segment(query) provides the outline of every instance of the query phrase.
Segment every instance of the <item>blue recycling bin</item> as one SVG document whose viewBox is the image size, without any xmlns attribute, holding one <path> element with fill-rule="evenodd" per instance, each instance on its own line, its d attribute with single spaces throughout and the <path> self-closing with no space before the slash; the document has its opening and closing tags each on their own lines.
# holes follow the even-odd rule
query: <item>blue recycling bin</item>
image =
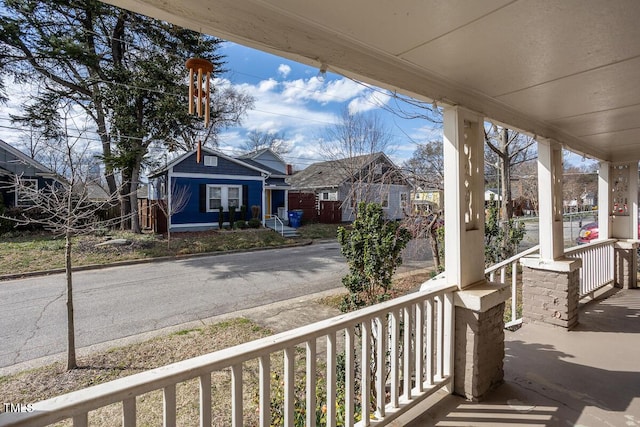
<svg viewBox="0 0 640 427">
<path fill-rule="evenodd" d="M 298 209 L 297 210 L 293 210 L 288 212 L 289 226 L 294 228 L 298 228 L 301 226 L 301 222 L 303 211 Z"/>
</svg>

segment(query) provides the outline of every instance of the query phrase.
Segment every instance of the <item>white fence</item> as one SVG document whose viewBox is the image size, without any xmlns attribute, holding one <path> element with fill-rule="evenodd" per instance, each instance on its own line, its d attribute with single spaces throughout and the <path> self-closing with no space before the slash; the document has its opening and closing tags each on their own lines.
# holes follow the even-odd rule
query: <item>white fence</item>
<svg viewBox="0 0 640 427">
<path fill-rule="evenodd" d="M 582 267 L 580 270 L 580 280 L 579 297 L 581 298 L 590 294 L 596 290 L 614 281 L 614 245 L 617 239 L 600 240 L 588 244 L 574 247 L 566 250 L 565 257 L 578 258 L 582 260 Z"/>
<path fill-rule="evenodd" d="M 304 383 L 305 426 L 316 426 L 318 371 L 322 366 L 326 385 L 326 426 L 335 426 L 337 417 L 343 418 L 345 425 L 386 425 L 410 408 L 438 390 L 448 386 L 452 388 L 454 292 L 456 286 L 443 286 L 434 281 L 428 289 L 360 310 L 290 331 L 81 390 L 34 404 L 32 413 L 5 413 L 0 416 L 0 426 L 44 426 L 71 418 L 75 427 L 88 426 L 92 411 L 116 403 L 122 403 L 122 426 L 136 426 L 137 413 L 136 406 L 142 395 L 161 389 L 163 396 L 163 426 L 176 426 L 176 389 L 179 384 L 194 379 L 200 383 L 199 402 L 190 402 L 199 407 L 199 424 L 206 427 L 212 425 L 212 372 L 229 370 L 231 409 L 227 419 L 229 425 L 240 426 L 253 416 L 260 426 L 271 426 L 271 410 L 276 393 L 272 393 L 272 371 L 275 358 L 282 358 L 283 382 L 282 401 L 276 405 L 284 411 L 284 426 L 294 426 L 295 389 L 296 381 Z M 259 364 L 259 402 L 257 415 L 245 410 L 246 392 L 244 371 L 248 363 Z M 338 378 L 337 354 L 344 350 L 344 378 Z M 304 350 L 303 376 L 296 368 L 302 360 L 301 346 Z M 337 386 L 344 383 L 344 389 L 338 394 Z M 327 352 L 318 352 L 325 345 Z M 112 425 L 121 424 L 116 419 Z"/>
</svg>

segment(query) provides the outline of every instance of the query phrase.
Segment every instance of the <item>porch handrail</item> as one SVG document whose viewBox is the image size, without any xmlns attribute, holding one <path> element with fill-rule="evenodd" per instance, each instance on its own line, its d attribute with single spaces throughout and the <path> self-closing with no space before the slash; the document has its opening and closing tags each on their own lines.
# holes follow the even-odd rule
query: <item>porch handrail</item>
<svg viewBox="0 0 640 427">
<path fill-rule="evenodd" d="M 279 223 L 280 223 L 281 227 L 281 234 L 284 238 L 284 224 L 282 220 L 277 216 L 279 215 L 275 215 L 272 217 L 276 219 L 275 220 L 274 224 Z M 276 233 L 277 231 L 277 224 L 276 226 Z"/>
<path fill-rule="evenodd" d="M 201 390 L 200 399 L 200 425 L 211 425 L 211 372 L 231 369 L 232 399 L 232 420 L 235 427 L 243 424 L 243 363 L 257 358 L 260 364 L 259 380 L 260 426 L 270 425 L 270 405 L 271 401 L 270 360 L 273 353 L 284 351 L 284 390 L 285 425 L 293 421 L 294 399 L 294 370 L 295 346 L 302 345 L 306 347 L 306 384 L 307 426 L 315 426 L 316 388 L 316 340 L 326 337 L 327 426 L 335 426 L 336 412 L 336 335 L 345 337 L 346 385 L 343 405 L 346 409 L 345 420 L 348 425 L 354 425 L 354 377 L 357 366 L 363 378 L 369 378 L 372 355 L 377 354 L 376 366 L 387 368 L 377 374 L 375 384 L 365 381 L 361 382 L 361 425 L 385 425 L 425 398 L 451 383 L 453 364 L 453 293 L 457 286 L 438 283 L 424 290 L 353 312 L 264 338 L 59 396 L 33 404 L 33 412 L 7 413 L 0 415 L 0 426 L 45 426 L 71 417 L 74 426 L 87 426 L 89 412 L 114 403 L 122 402 L 124 427 L 136 425 L 136 397 L 157 390 L 164 390 L 164 420 L 176 420 L 175 390 L 178 383 L 199 378 Z M 372 387 L 377 396 L 384 396 L 389 389 L 391 397 L 388 405 L 384 399 L 371 402 Z M 360 351 L 356 354 L 356 327 L 362 331 Z M 375 402 L 375 419 L 371 418 L 370 409 Z M 361 363 L 354 364 L 358 355 Z"/>
<path fill-rule="evenodd" d="M 611 283 L 614 281 L 614 246 L 618 239 L 602 239 L 583 245 L 576 246 L 565 250 L 564 257 L 578 258 L 582 260 L 582 266 L 579 273 L 580 277 L 579 298 L 582 298 Z"/>
<path fill-rule="evenodd" d="M 495 274 L 498 270 L 500 273 L 500 278 L 499 283 L 506 284 L 506 271 L 509 266 L 511 266 L 512 275 L 511 276 L 511 320 L 505 323 L 505 327 L 510 327 L 522 323 L 522 318 L 518 316 L 517 311 L 518 304 L 517 291 L 519 281 L 518 280 L 518 264 L 523 257 L 539 252 L 539 245 L 536 245 L 501 262 L 485 269 L 485 276 L 487 276 L 489 281 L 494 282 L 496 281 Z"/>
</svg>

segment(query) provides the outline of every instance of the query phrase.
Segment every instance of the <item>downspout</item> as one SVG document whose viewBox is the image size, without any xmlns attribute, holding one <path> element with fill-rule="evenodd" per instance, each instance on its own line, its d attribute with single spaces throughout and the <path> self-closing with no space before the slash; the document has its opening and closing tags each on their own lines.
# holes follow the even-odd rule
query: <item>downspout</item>
<svg viewBox="0 0 640 427">
<path fill-rule="evenodd" d="M 262 226 L 264 227 L 266 223 L 266 215 L 265 211 L 266 205 L 266 178 L 267 178 L 266 174 L 262 174 L 262 203 L 261 201 L 262 209 Z"/>
<path fill-rule="evenodd" d="M 167 193 L 167 232 L 169 233 L 170 232 L 171 224 L 171 206 L 172 200 L 171 202 L 172 190 L 172 173 L 173 167 L 167 171 L 167 185 L 166 189 Z"/>
</svg>

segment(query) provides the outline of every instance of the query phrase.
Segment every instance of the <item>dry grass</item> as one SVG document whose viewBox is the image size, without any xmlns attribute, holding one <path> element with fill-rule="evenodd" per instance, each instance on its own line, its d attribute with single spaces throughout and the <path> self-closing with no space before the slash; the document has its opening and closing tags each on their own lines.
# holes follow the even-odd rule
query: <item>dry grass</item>
<svg viewBox="0 0 640 427">
<path fill-rule="evenodd" d="M 106 236 L 87 235 L 75 238 L 73 242 L 73 267 L 95 264 L 102 265 L 120 261 L 221 251 L 240 250 L 273 246 L 280 246 L 293 243 L 292 239 L 287 239 L 268 229 L 247 229 L 249 230 L 215 231 L 192 233 L 172 233 L 170 249 L 164 236 L 149 234 L 136 235 L 124 232 L 113 232 Z M 22 233 L 18 235 L 0 235 L 0 275 L 64 268 L 64 240 L 46 233 Z M 127 245 L 115 246 L 95 246 L 111 238 L 123 238 L 129 241 Z"/>
<path fill-rule="evenodd" d="M 258 326 L 247 319 L 235 319 L 229 321 L 181 332 L 97 354 L 78 360 L 81 368 L 67 372 L 61 363 L 36 369 L 11 376 L 0 378 L 0 401 L 11 402 L 31 403 L 151 369 L 271 335 L 271 331 Z M 212 394 L 214 425 L 228 425 L 230 418 L 230 375 L 228 371 L 212 373 Z M 197 424 L 198 415 L 199 387 L 196 379 L 177 385 L 178 425 Z M 140 396 L 137 400 L 139 426 L 162 425 L 162 392 L 158 391 Z M 257 362 L 245 364 L 244 374 L 246 383 L 245 402 L 248 423 L 252 418 L 258 403 L 254 397 L 257 383 Z M 115 404 L 90 413 L 89 421 L 91 425 L 110 427 L 121 421 L 121 404 Z M 278 367 L 278 361 L 274 359 L 274 365 Z"/>
</svg>

